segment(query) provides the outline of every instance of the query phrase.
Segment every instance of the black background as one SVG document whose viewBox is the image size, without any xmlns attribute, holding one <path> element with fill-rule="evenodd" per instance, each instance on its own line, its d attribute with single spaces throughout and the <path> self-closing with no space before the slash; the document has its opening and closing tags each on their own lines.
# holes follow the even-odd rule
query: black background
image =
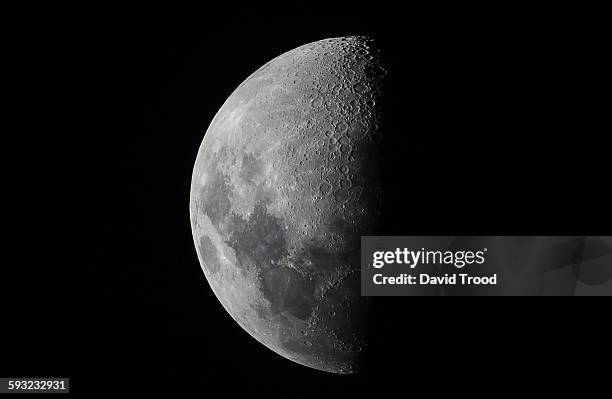
<svg viewBox="0 0 612 399">
<path fill-rule="evenodd" d="M 11 337 L 16 347 L 30 340 L 61 343 L 69 348 L 66 355 L 43 354 L 34 349 L 6 351 L 7 362 L 18 375 L 71 375 L 73 392 L 112 391 L 120 389 L 179 389 L 211 394 L 216 387 L 228 394 L 260 393 L 266 397 L 370 393 L 380 390 L 406 395 L 420 388 L 479 386 L 484 377 L 504 387 L 539 380 L 545 370 L 562 377 L 583 364 L 572 356 L 601 353 L 605 318 L 586 301 L 578 307 L 566 301 L 491 298 L 487 299 L 376 298 L 375 334 L 366 371 L 358 376 L 338 376 L 309 369 L 280 357 L 251 338 L 225 312 L 204 279 L 193 245 L 188 213 L 191 172 L 199 144 L 215 113 L 238 84 L 267 61 L 300 45 L 328 37 L 369 33 L 377 38 L 389 67 L 384 108 L 385 180 L 385 233 L 392 235 L 475 234 L 592 235 L 610 233 L 604 218 L 609 182 L 609 152 L 601 119 L 605 106 L 600 96 L 604 49 L 596 43 L 600 27 L 542 16 L 508 21 L 498 18 L 468 20 L 437 16 L 324 15 L 258 16 L 234 13 L 231 19 L 207 16 L 204 21 L 162 18 L 96 25 L 96 37 L 82 45 L 89 51 L 76 67 L 83 90 L 96 99 L 85 103 L 97 115 L 81 125 L 83 134 L 66 150 L 78 153 L 83 166 L 70 165 L 75 180 L 85 184 L 78 211 L 85 225 L 70 232 L 85 237 L 84 256 L 77 256 L 76 292 L 67 302 L 74 315 L 59 327 L 45 329 L 40 325 Z M 500 370 L 515 362 L 515 370 Z"/>
</svg>

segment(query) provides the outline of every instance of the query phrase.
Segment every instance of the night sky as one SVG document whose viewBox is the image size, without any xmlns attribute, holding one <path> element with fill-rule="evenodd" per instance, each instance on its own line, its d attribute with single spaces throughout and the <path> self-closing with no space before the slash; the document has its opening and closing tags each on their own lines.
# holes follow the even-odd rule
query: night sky
<svg viewBox="0 0 612 399">
<path fill-rule="evenodd" d="M 99 111 L 69 152 L 87 152 L 85 167 L 78 168 L 79 180 L 87 182 L 78 211 L 88 227 L 70 231 L 85 238 L 74 285 L 79 294 L 69 295 L 70 324 L 41 335 L 41 325 L 11 337 L 16 346 L 40 336 L 66 344 L 68 353 L 56 362 L 31 349 L 24 355 L 12 350 L 5 356 L 23 374 L 70 375 L 73 391 L 175 389 L 205 392 L 220 387 L 222 396 L 257 392 L 266 397 L 370 393 L 380 390 L 407 396 L 422 382 L 441 377 L 447 385 L 488 377 L 503 386 L 540 377 L 539 362 L 560 376 L 576 364 L 567 357 L 570 352 L 595 349 L 603 320 L 593 309 L 547 299 L 534 303 L 506 298 L 472 299 L 378 298 L 368 367 L 361 376 L 339 376 L 308 369 L 283 358 L 256 342 L 226 313 L 205 280 L 192 241 L 188 209 L 192 166 L 205 130 L 222 103 L 248 75 L 277 55 L 309 42 L 335 36 L 369 34 L 377 37 L 389 67 L 384 108 L 385 232 L 389 235 L 481 234 L 502 235 L 597 235 L 610 228 L 603 220 L 609 182 L 609 154 L 596 115 L 603 110 L 603 102 L 590 91 L 598 85 L 602 51 L 586 39 L 598 33 L 542 24 L 537 19 L 519 25 L 491 19 L 477 24 L 429 17 L 321 15 L 258 18 L 238 14 L 229 21 L 210 15 L 198 22 L 167 18 L 103 28 L 84 46 L 96 54 L 81 63 L 87 72 L 79 74 L 83 86 L 95 99 L 87 104 Z M 588 330 L 590 338 L 575 339 L 568 331 L 573 325 Z M 496 372 L 500 364 L 518 363 L 515 372 Z M 87 131 L 92 124 L 101 129 L 100 134 Z"/>
</svg>

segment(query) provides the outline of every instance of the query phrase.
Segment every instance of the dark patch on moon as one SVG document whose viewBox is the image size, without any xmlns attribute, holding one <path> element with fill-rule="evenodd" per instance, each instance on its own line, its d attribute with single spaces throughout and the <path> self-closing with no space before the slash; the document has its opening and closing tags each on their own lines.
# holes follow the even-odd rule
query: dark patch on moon
<svg viewBox="0 0 612 399">
<path fill-rule="evenodd" d="M 261 175 L 263 171 L 263 167 L 262 162 L 257 159 L 253 154 L 245 154 L 242 159 L 242 164 L 240 173 L 240 177 L 246 181 L 254 183 L 254 178 Z"/>
<path fill-rule="evenodd" d="M 312 244 L 306 244 L 303 252 L 299 257 L 299 259 L 308 259 L 311 264 L 306 267 L 313 271 L 331 269 L 338 267 L 337 254 L 332 251 L 326 249 L 323 244 Z"/>
<path fill-rule="evenodd" d="M 219 223 L 227 216 L 231 207 L 231 189 L 229 185 L 229 180 L 227 176 L 219 170 L 216 171 L 210 179 L 200 195 L 200 199 L 202 208 L 213 224 L 217 227 L 219 227 Z"/>
<path fill-rule="evenodd" d="M 269 214 L 263 205 L 257 204 L 248 220 L 243 219 L 241 216 L 233 215 L 230 219 L 228 226 L 228 230 L 230 237 L 228 244 L 235 249 L 238 258 L 243 266 L 247 264 L 249 259 L 260 269 L 264 271 L 272 269 L 280 260 L 283 256 L 287 255 L 287 251 L 281 219 Z"/>
<path fill-rule="evenodd" d="M 204 266 L 208 268 L 212 273 L 216 273 L 220 268 L 219 261 L 217 255 L 217 250 L 213 243 L 207 235 L 203 235 L 200 239 L 199 253 Z"/>
<path fill-rule="evenodd" d="M 312 312 L 315 287 L 311 280 L 305 280 L 299 272 L 284 266 L 280 266 L 263 272 L 262 285 L 262 290 L 264 295 L 270 302 L 272 312 L 279 312 L 284 311 L 288 312 L 297 318 L 304 320 L 308 319 Z"/>
</svg>

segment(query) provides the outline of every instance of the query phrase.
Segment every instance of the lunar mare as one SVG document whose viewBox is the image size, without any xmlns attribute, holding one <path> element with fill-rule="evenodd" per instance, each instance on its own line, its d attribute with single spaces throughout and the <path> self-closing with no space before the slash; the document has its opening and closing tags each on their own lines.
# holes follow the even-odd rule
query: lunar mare
<svg viewBox="0 0 612 399">
<path fill-rule="evenodd" d="M 198 152 L 191 183 L 190 212 L 193 237 L 203 271 L 212 289 L 223 306 L 244 330 L 273 351 L 302 365 L 337 373 L 352 373 L 358 371 L 367 341 L 369 301 L 360 295 L 360 236 L 377 234 L 380 228 L 381 182 L 380 158 L 381 154 L 380 107 L 384 70 L 374 40 L 366 37 L 343 37 L 323 40 L 299 47 L 272 60 L 250 76 L 230 95 L 210 124 Z"/>
</svg>

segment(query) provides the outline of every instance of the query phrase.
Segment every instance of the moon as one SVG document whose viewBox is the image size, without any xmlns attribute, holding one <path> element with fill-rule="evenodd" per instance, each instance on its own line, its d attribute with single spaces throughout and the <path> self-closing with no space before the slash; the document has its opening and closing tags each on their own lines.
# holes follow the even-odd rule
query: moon
<svg viewBox="0 0 612 399">
<path fill-rule="evenodd" d="M 200 263 L 209 284 L 223 307 L 240 326 L 263 345 L 286 358 L 305 366 L 334 373 L 350 374 L 359 371 L 367 345 L 370 305 L 368 298 L 360 295 L 360 240 L 362 235 L 377 235 L 381 225 L 381 118 L 382 84 L 386 73 L 375 41 L 367 37 L 342 37 L 323 40 L 304 45 L 281 55 L 264 65 L 240 84 L 220 108 L 207 130 L 199 149 L 193 171 L 190 196 L 190 215 L 193 237 Z"/>
</svg>

